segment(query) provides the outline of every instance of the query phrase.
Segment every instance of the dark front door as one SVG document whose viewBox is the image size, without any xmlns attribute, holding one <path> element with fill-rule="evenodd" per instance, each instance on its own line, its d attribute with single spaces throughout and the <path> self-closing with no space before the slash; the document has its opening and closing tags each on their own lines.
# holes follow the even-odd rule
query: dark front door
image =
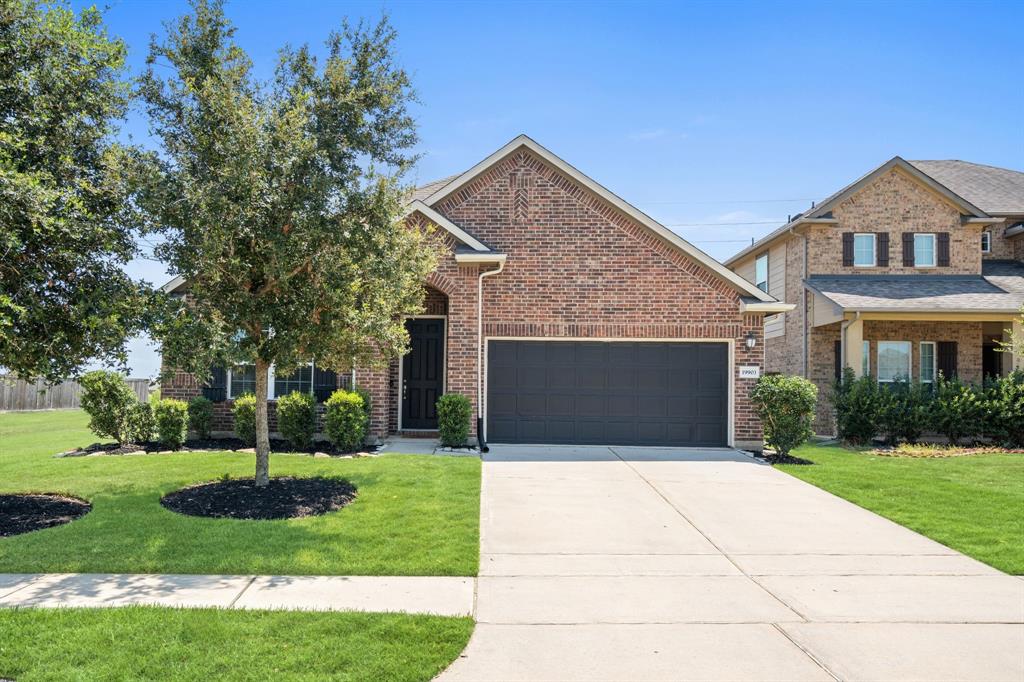
<svg viewBox="0 0 1024 682">
<path fill-rule="evenodd" d="M 487 439 L 497 443 L 552 443 L 627 445 L 725 446 L 728 439 L 728 397 L 729 375 L 728 347 L 727 343 L 649 342 L 517 341 L 489 341 L 487 371 Z"/>
<path fill-rule="evenodd" d="M 443 390 L 444 346 L 445 319 L 431 319 L 417 318 L 407 320 L 406 325 L 410 338 L 410 351 L 403 359 L 402 374 L 401 429 L 437 429 L 436 403 Z"/>
<path fill-rule="evenodd" d="M 1002 376 L 1002 354 L 997 351 L 997 346 L 987 344 L 983 346 L 982 354 L 983 368 L 983 375 L 985 378 Z"/>
</svg>

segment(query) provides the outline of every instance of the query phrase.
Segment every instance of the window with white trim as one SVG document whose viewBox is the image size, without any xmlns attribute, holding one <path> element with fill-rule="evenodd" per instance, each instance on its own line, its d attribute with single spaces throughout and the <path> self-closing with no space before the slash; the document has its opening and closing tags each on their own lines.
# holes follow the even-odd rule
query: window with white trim
<svg viewBox="0 0 1024 682">
<path fill-rule="evenodd" d="M 870 376 L 870 342 L 866 340 L 862 342 L 862 376 Z"/>
<path fill-rule="evenodd" d="M 936 238 L 935 234 L 914 234 L 914 267 L 936 267 Z"/>
<path fill-rule="evenodd" d="M 854 267 L 874 267 L 876 263 L 876 235 L 872 233 L 859 233 L 854 235 Z"/>
<path fill-rule="evenodd" d="M 313 394 L 314 365 L 311 361 L 308 365 L 300 367 L 292 373 L 287 375 L 277 376 L 273 365 L 269 368 L 268 377 L 268 400 L 274 400 L 295 391 Z M 234 399 L 246 393 L 255 394 L 256 386 L 255 368 L 253 364 L 245 364 L 231 367 L 227 371 L 228 399 Z"/>
<path fill-rule="evenodd" d="M 937 374 L 937 362 L 936 343 L 926 341 L 920 343 L 920 365 L 919 378 L 922 383 L 933 383 Z"/>
<path fill-rule="evenodd" d="M 981 249 L 982 253 L 991 253 L 991 231 L 983 231 L 981 234 Z"/>
<path fill-rule="evenodd" d="M 908 341 L 877 341 L 877 363 L 878 381 L 884 383 L 892 382 L 898 379 L 908 380 L 911 373 L 911 352 L 912 344 Z"/>
<path fill-rule="evenodd" d="M 768 292 L 769 262 L 769 257 L 767 252 L 757 256 L 755 263 L 755 285 L 764 292 Z"/>
<path fill-rule="evenodd" d="M 228 375 L 227 382 L 229 389 L 228 396 L 229 400 L 238 397 L 246 393 L 255 393 L 256 385 L 255 366 L 251 364 L 234 366 L 228 369 Z"/>
</svg>

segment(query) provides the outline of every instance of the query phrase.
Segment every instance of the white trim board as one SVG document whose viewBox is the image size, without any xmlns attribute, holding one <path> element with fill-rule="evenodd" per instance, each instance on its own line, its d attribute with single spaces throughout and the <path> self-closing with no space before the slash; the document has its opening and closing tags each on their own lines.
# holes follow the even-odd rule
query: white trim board
<svg viewBox="0 0 1024 682">
<path fill-rule="evenodd" d="M 593 180 L 524 134 L 519 136 L 425 199 L 422 203 L 432 206 L 463 187 L 492 166 L 521 147 L 526 148 L 643 226 L 650 230 L 694 260 L 711 270 L 735 288 L 764 302 L 773 302 L 777 300 L 727 268 L 718 261 Z"/>
<path fill-rule="evenodd" d="M 420 212 L 432 222 L 452 234 L 455 238 L 479 252 L 491 252 L 490 248 L 456 225 L 450 220 L 420 200 L 415 200 L 408 205 L 400 219 L 404 219 L 414 212 Z"/>
<path fill-rule="evenodd" d="M 735 362 L 735 345 L 738 339 L 724 338 L 651 338 L 627 337 L 548 337 L 526 336 L 484 336 L 484 354 L 483 374 L 484 380 L 482 420 L 485 440 L 487 440 L 488 414 L 487 388 L 490 341 L 522 341 L 551 342 L 556 341 L 613 343 L 622 342 L 633 343 L 726 343 L 728 351 L 728 364 L 729 374 L 728 378 L 727 423 L 727 447 L 735 447 L 735 385 L 737 368 Z"/>
</svg>

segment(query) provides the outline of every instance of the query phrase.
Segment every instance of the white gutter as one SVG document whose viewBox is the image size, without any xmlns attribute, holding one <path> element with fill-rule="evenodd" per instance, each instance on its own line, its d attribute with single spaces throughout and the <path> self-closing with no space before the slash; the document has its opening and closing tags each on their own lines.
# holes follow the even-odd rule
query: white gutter
<svg viewBox="0 0 1024 682">
<path fill-rule="evenodd" d="M 483 401 L 483 364 L 484 352 L 482 330 L 483 286 L 484 278 L 499 274 L 504 270 L 506 260 L 504 254 L 497 262 L 499 268 L 481 272 L 478 277 L 478 347 L 477 370 L 477 403 L 478 429 L 483 429 L 483 415 L 482 411 Z M 478 443 L 486 442 L 481 433 L 477 432 Z"/>
</svg>

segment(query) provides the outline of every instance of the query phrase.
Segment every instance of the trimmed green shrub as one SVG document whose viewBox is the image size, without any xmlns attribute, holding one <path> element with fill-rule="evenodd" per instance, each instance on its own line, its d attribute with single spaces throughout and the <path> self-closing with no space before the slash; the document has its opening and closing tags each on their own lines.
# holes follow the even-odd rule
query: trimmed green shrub
<svg viewBox="0 0 1024 682">
<path fill-rule="evenodd" d="M 115 372 L 98 370 L 84 374 L 78 382 L 82 387 L 81 406 L 90 417 L 89 427 L 97 436 L 113 438 L 117 443 L 129 442 L 130 438 L 126 430 L 129 425 L 129 416 L 138 401 L 135 394 L 126 383 L 121 375 Z"/>
<path fill-rule="evenodd" d="M 958 445 L 961 439 L 975 436 L 981 433 L 984 427 L 988 405 L 981 391 L 970 385 L 963 383 L 956 378 L 947 379 L 940 375 L 937 381 L 935 392 L 935 400 L 931 402 L 930 419 L 931 428 L 947 437 L 951 445 Z"/>
<path fill-rule="evenodd" d="M 923 433 L 930 425 L 932 389 L 929 384 L 897 380 L 879 387 L 880 400 L 879 429 L 890 445 L 895 445 L 901 441 L 912 443 L 917 442 Z"/>
<path fill-rule="evenodd" d="M 234 421 L 234 428 L 236 436 L 246 444 L 252 446 L 256 444 L 256 399 L 254 395 L 246 393 L 235 399 L 232 409 Z"/>
<path fill-rule="evenodd" d="M 324 423 L 327 436 L 336 447 L 345 451 L 355 450 L 363 444 L 367 430 L 367 422 L 363 399 L 357 392 L 340 389 L 332 394 L 325 403 Z"/>
<path fill-rule="evenodd" d="M 189 428 L 196 433 L 200 439 L 206 439 L 210 437 L 212 431 L 213 415 L 213 403 L 207 398 L 203 396 L 195 396 L 188 401 L 188 420 Z"/>
<path fill-rule="evenodd" d="M 844 368 L 842 381 L 834 383 L 832 399 L 836 414 L 838 437 L 850 443 L 857 444 L 870 442 L 877 432 L 882 409 L 882 397 L 877 383 L 871 376 L 855 377 L 852 368 Z"/>
<path fill-rule="evenodd" d="M 989 429 L 992 437 L 1011 447 L 1024 447 L 1024 371 L 1016 370 L 1007 376 L 1001 378 L 992 384 L 987 395 L 987 401 Z"/>
<path fill-rule="evenodd" d="M 784 458 L 794 449 L 808 440 L 813 434 L 812 427 L 815 413 L 818 391 L 817 386 L 800 376 L 766 375 L 760 378 L 752 390 L 751 396 L 763 426 L 765 444 L 776 452 L 777 457 Z"/>
<path fill-rule="evenodd" d="M 155 427 L 155 423 L 152 404 L 135 402 L 128 411 L 124 431 L 129 443 L 142 444 L 151 441 Z"/>
<path fill-rule="evenodd" d="M 369 431 L 369 426 L 371 421 L 372 409 L 372 400 L 370 392 L 366 389 L 361 387 L 357 387 L 352 390 L 359 395 L 363 400 L 363 408 L 366 418 L 366 430 Z"/>
<path fill-rule="evenodd" d="M 470 429 L 470 421 L 472 413 L 472 406 L 469 398 L 461 394 L 453 393 L 448 393 L 439 398 L 436 405 L 440 442 L 443 447 L 461 447 L 466 445 Z"/>
<path fill-rule="evenodd" d="M 153 407 L 153 413 L 158 441 L 171 449 L 177 450 L 184 442 L 187 434 L 189 405 L 181 400 L 167 398 L 158 400 Z"/>
<path fill-rule="evenodd" d="M 312 444 L 316 426 L 316 405 L 314 397 L 308 393 L 294 391 L 277 400 L 277 419 L 278 429 L 286 440 L 290 442 L 292 446 L 299 450 L 308 449 Z"/>
</svg>

